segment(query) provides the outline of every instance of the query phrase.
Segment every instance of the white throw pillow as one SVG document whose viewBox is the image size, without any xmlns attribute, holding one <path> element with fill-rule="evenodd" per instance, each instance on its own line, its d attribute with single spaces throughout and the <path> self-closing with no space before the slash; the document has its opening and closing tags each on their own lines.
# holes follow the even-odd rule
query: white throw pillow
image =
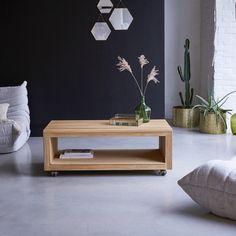
<svg viewBox="0 0 236 236">
<path fill-rule="evenodd" d="M 236 220 L 236 160 L 234 157 L 232 160 L 228 161 L 215 160 L 207 162 L 207 163 L 197 168 L 187 175 L 178 181 L 178 183 L 187 194 L 196 202 L 210 211 L 214 214 L 220 216 Z"/>
<path fill-rule="evenodd" d="M 7 118 L 7 113 L 9 105 L 8 103 L 2 103 L 4 104 L 0 104 L 0 120 L 6 120 Z"/>
</svg>

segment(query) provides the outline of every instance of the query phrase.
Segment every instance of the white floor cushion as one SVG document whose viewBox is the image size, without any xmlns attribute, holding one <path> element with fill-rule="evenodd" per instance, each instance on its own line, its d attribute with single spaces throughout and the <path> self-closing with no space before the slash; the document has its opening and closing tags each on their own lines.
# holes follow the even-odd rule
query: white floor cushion
<svg viewBox="0 0 236 236">
<path fill-rule="evenodd" d="M 187 194 L 196 202 L 210 211 L 214 214 L 220 216 L 236 220 L 236 160 L 234 157 L 232 160 L 226 161 L 217 160 L 213 160 L 197 168 L 187 175 L 178 181 L 178 183 Z"/>
</svg>

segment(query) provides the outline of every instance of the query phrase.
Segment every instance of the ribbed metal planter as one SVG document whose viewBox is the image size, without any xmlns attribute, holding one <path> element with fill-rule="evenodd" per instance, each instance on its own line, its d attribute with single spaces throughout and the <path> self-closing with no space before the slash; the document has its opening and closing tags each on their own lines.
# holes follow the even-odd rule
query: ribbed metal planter
<svg viewBox="0 0 236 236">
<path fill-rule="evenodd" d="M 218 117 L 218 119 L 215 113 L 209 113 L 205 116 L 201 111 L 200 116 L 200 127 L 199 125 L 200 132 L 204 133 L 213 134 L 225 134 L 226 132 L 226 128 L 223 121 Z M 224 118 L 226 118 L 226 112 L 224 115 Z"/>
<path fill-rule="evenodd" d="M 199 125 L 199 110 L 197 109 L 187 109 L 180 106 L 175 106 L 177 107 L 173 107 L 173 125 L 176 127 L 187 128 L 191 128 L 198 127 Z"/>
</svg>

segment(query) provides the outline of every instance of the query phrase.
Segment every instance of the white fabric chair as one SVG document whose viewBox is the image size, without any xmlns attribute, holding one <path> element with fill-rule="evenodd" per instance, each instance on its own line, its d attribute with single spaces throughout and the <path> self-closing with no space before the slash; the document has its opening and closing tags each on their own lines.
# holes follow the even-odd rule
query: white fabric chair
<svg viewBox="0 0 236 236">
<path fill-rule="evenodd" d="M 0 87 L 0 104 L 5 103 L 9 104 L 7 115 L 7 120 L 0 120 L 0 153 L 7 153 L 16 151 L 22 147 L 27 141 L 30 135 L 30 120 L 28 103 L 27 88 L 26 89 L 27 82 L 25 81 L 22 85 L 18 86 L 8 87 Z"/>
</svg>

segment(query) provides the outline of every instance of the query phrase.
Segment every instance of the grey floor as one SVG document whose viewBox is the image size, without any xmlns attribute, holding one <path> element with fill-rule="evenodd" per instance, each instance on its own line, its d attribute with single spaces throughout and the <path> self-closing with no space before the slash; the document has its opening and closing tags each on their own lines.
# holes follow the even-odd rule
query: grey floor
<svg viewBox="0 0 236 236">
<path fill-rule="evenodd" d="M 228 135 L 204 135 L 192 130 L 174 129 L 174 136 L 173 169 L 164 177 L 156 176 L 154 172 L 111 172 L 61 173 L 57 178 L 51 177 L 43 172 L 43 151 L 41 138 L 30 138 L 29 142 L 19 151 L 13 154 L 0 155 L 0 236 L 55 236 L 143 236 L 204 235 L 211 235 L 236 236 L 236 222 L 214 216 L 193 202 L 180 188 L 177 184 L 177 180 L 199 165 L 211 159 L 222 159 L 227 160 L 236 155 L 236 136 Z M 151 138 L 139 139 L 117 139 L 61 140 L 60 147 L 69 146 L 74 148 L 78 141 L 82 148 L 125 147 L 129 148 L 140 147 L 154 147 L 156 140 Z"/>
</svg>

